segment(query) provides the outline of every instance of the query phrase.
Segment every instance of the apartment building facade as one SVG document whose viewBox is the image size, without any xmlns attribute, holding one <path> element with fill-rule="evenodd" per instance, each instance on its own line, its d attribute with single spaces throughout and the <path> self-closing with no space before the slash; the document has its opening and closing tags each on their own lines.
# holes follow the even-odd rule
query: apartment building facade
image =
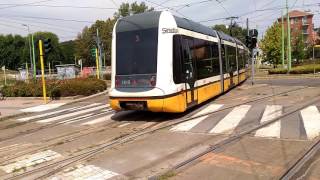
<svg viewBox="0 0 320 180">
<path fill-rule="evenodd" d="M 301 11 L 297 10 L 294 10 L 289 12 L 290 25 L 291 31 L 291 36 L 293 41 L 297 39 L 301 33 L 304 42 L 306 46 L 311 46 L 315 43 L 317 38 L 318 38 L 317 35 L 314 30 L 313 17 L 314 15 L 311 13 Z M 284 18 L 284 25 L 286 31 L 287 29 L 287 15 L 285 15 Z M 278 18 L 278 22 L 281 23 L 281 18 Z"/>
</svg>

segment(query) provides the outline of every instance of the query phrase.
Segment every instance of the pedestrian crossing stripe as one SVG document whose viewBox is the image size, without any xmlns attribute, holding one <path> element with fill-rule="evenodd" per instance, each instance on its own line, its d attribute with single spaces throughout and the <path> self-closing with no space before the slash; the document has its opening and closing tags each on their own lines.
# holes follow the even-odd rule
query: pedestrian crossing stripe
<svg viewBox="0 0 320 180">
<path fill-rule="evenodd" d="M 320 115 L 319 111 L 316 106 L 309 106 L 301 111 L 301 115 L 306 132 L 308 139 L 311 140 L 320 135 Z"/>
<path fill-rule="evenodd" d="M 19 111 L 26 112 L 41 112 L 49 110 L 55 109 L 59 107 L 64 105 L 66 103 L 54 103 L 52 104 L 48 104 L 36 106 L 23 109 L 22 109 Z"/>
<path fill-rule="evenodd" d="M 171 131 L 188 131 L 194 127 L 208 117 L 210 115 L 204 115 L 206 116 L 202 116 L 189 121 L 187 121 L 171 128 Z M 200 115 L 219 110 L 223 105 L 217 104 L 212 104 L 208 106 L 201 111 L 192 116 L 193 117 L 200 116 Z"/>
<path fill-rule="evenodd" d="M 219 120 L 217 124 L 215 120 L 211 121 L 216 125 L 209 130 L 205 129 L 202 133 L 215 134 L 230 134 L 235 133 L 234 131 L 239 125 L 242 120 L 244 120 L 252 106 L 250 105 L 242 105 L 233 108 L 229 113 Z M 294 128 L 298 128 L 300 133 L 299 138 L 305 134 L 299 130 L 304 128 L 308 140 L 312 140 L 320 135 L 320 112 L 316 106 L 310 106 L 298 112 L 301 114 L 302 125 L 300 125 L 304 127 L 292 127 Z M 254 132 L 253 134 L 255 137 L 274 138 L 281 138 L 281 129 L 285 128 L 281 126 L 281 121 L 283 120 L 278 120 Z M 262 124 L 277 118 L 283 115 L 283 106 L 279 105 L 266 105 L 264 108 L 262 117 L 259 120 L 257 117 L 257 121 Z M 178 124 L 171 128 L 170 131 L 175 132 L 192 132 L 194 127 L 198 126 L 202 127 L 201 123 L 206 119 L 210 117 L 205 115 L 204 118 L 200 117 L 189 121 Z M 215 105 L 210 105 L 202 111 L 209 112 L 217 110 L 211 107 Z M 206 120 L 206 126 L 211 126 L 208 123 Z M 297 120 L 299 121 L 299 116 L 297 116 Z M 199 132 L 199 127 L 196 132 Z M 196 113 L 195 117 L 198 115 Z M 215 116 L 211 116 L 213 118 Z"/>
<path fill-rule="evenodd" d="M 106 108 L 106 105 L 99 105 L 101 106 L 94 107 L 80 111 L 75 112 L 62 115 L 54 117 L 53 117 L 46 119 L 38 121 L 40 123 L 47 123 L 56 121 L 61 120 L 65 118 L 67 118 L 83 114 L 98 110 L 100 110 Z"/>
<path fill-rule="evenodd" d="M 42 114 L 31 116 L 23 118 L 17 119 L 17 121 L 19 121 L 23 122 L 32 120 L 46 117 L 69 111 L 72 111 L 84 109 L 92 107 L 99 105 L 101 105 L 101 103 L 95 103 L 88 105 L 84 106 L 68 108 L 60 110 L 55 111 Z"/>
<path fill-rule="evenodd" d="M 209 133 L 213 133 L 217 134 L 220 133 L 224 133 L 231 134 L 231 133 L 237 126 L 240 122 L 245 116 L 251 107 L 251 105 L 243 105 L 236 107 L 213 128 L 211 129 Z"/>
<path fill-rule="evenodd" d="M 279 120 L 280 121 L 275 121 L 275 122 L 270 124 L 267 126 L 256 131 L 255 136 L 260 137 L 271 137 L 280 138 L 281 121 Z M 276 105 L 267 105 L 262 117 L 260 121 L 261 124 L 274 119 L 281 116 L 282 114 L 282 106 Z"/>
</svg>

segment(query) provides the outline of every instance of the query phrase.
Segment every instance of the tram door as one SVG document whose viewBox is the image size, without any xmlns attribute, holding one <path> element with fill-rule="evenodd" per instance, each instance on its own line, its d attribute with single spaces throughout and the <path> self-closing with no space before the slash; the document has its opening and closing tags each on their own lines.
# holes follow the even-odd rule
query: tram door
<svg viewBox="0 0 320 180">
<path fill-rule="evenodd" d="M 184 38 L 182 38 L 181 41 L 183 53 L 183 68 L 185 84 L 186 94 L 186 103 L 188 108 L 197 104 L 197 92 L 195 88 L 195 83 L 196 79 L 195 74 L 196 76 L 195 70 L 194 61 L 193 63 L 191 47 L 193 46 L 193 40 Z"/>
</svg>

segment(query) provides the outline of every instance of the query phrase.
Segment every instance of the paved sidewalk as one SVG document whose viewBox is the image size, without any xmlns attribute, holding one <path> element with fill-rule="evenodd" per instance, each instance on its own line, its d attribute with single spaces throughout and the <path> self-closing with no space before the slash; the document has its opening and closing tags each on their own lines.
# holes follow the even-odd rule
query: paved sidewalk
<svg viewBox="0 0 320 180">
<path fill-rule="evenodd" d="M 43 100 L 37 99 L 10 99 L 6 100 L 0 101 L 0 117 L 10 116 L 18 114 L 25 112 L 39 112 L 47 110 L 56 108 L 64 104 L 72 101 L 71 99 L 69 100 L 64 100 L 50 101 L 49 100 L 47 105 L 45 105 Z"/>
</svg>

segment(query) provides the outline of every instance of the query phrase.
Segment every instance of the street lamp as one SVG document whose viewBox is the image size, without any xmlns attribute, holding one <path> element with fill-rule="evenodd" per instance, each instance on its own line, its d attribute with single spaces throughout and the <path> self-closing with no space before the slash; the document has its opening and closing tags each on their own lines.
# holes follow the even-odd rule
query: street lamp
<svg viewBox="0 0 320 180">
<path fill-rule="evenodd" d="M 30 33 L 30 29 L 29 25 L 25 24 L 22 24 L 22 26 L 24 26 L 28 28 L 28 34 L 31 35 L 31 41 L 30 38 L 28 39 L 29 43 L 30 57 L 31 69 L 33 69 L 34 79 L 36 79 L 36 70 L 35 57 L 34 44 L 33 35 L 34 34 Z"/>
</svg>

